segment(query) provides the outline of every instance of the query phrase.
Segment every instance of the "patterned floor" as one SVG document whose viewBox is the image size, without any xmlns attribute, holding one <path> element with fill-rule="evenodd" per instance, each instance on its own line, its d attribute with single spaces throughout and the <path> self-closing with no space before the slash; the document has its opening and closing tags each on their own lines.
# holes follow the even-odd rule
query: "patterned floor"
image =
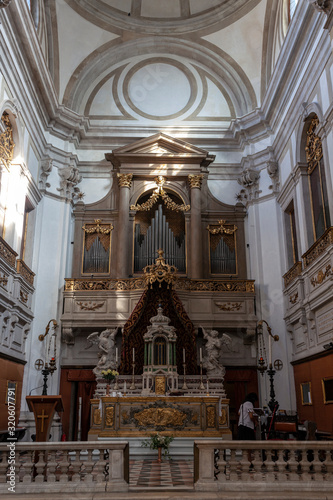
<svg viewBox="0 0 333 500">
<path fill-rule="evenodd" d="M 143 488 L 149 486 L 150 488 L 155 487 L 163 488 L 178 487 L 182 489 L 185 488 L 193 488 L 193 461 L 189 460 L 173 460 L 163 459 L 161 464 L 156 461 L 158 460 L 146 459 L 140 460 L 130 460 L 130 487 Z"/>
</svg>

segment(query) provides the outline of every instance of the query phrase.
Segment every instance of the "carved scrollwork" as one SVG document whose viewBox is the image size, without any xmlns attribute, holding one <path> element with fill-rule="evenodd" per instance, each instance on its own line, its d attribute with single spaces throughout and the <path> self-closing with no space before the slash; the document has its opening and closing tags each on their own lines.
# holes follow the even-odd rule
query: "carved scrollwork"
<svg viewBox="0 0 333 500">
<path fill-rule="evenodd" d="M 203 180 L 203 176 L 202 174 L 198 175 L 189 174 L 188 177 L 189 183 L 191 188 L 201 188 L 202 180 Z"/>
<path fill-rule="evenodd" d="M 323 155 L 322 144 L 321 138 L 315 133 L 316 128 L 320 122 L 317 116 L 311 120 L 311 123 L 307 132 L 307 142 L 305 150 L 306 150 L 306 155 L 308 166 L 308 170 L 310 174 L 316 167 L 320 161 Z"/>
<path fill-rule="evenodd" d="M 173 201 L 164 190 L 163 186 L 166 181 L 163 176 L 159 176 L 153 179 L 156 183 L 157 187 L 146 202 L 139 204 L 135 205 L 131 205 L 131 210 L 140 211 L 149 211 L 154 205 L 161 196 L 161 198 L 168 209 L 178 212 L 183 211 L 188 211 L 191 205 L 179 204 Z"/>
<path fill-rule="evenodd" d="M 216 413 L 215 406 L 208 406 L 206 409 L 206 417 L 207 427 L 210 428 L 214 428 L 216 425 Z"/>
<path fill-rule="evenodd" d="M 80 308 L 80 310 L 93 311 L 102 308 L 105 303 L 106 302 L 98 303 L 97 303 L 89 301 L 90 302 L 77 302 L 77 304 Z"/>
<path fill-rule="evenodd" d="M 332 274 L 332 272 L 331 265 L 327 265 L 325 269 L 325 271 L 321 270 L 318 273 L 316 277 L 311 278 L 311 280 L 310 280 L 313 287 L 317 287 L 316 286 L 321 284 L 326 278 Z"/>
<path fill-rule="evenodd" d="M 86 224 L 81 228 L 88 234 L 95 234 L 93 233 L 109 235 L 114 228 L 112 224 L 105 224 L 101 225 L 102 221 L 102 219 L 95 219 L 95 226 L 94 226 L 90 224 Z"/>
<path fill-rule="evenodd" d="M 114 426 L 114 413 L 115 409 L 114 406 L 107 406 L 105 412 L 105 426 L 110 428 Z"/>
<path fill-rule="evenodd" d="M 11 162 L 13 158 L 14 150 L 15 145 L 13 140 L 12 125 L 9 118 L 8 114 L 4 112 L 1 117 L 2 122 L 5 129 L 3 133 L 0 134 L 0 160 L 5 166 L 9 171 Z"/>
<path fill-rule="evenodd" d="M 180 411 L 176 409 L 167 407 L 165 408 L 148 408 L 138 412 L 134 416 L 134 418 L 137 422 L 139 426 L 144 427 L 154 427 L 158 426 L 169 427 L 182 427 L 187 417 L 186 413 Z"/>
<path fill-rule="evenodd" d="M 217 225 L 208 225 L 206 229 L 212 234 L 226 234 L 230 235 L 234 234 L 237 229 L 237 226 L 233 224 L 227 224 L 225 220 L 219 220 Z"/>
</svg>

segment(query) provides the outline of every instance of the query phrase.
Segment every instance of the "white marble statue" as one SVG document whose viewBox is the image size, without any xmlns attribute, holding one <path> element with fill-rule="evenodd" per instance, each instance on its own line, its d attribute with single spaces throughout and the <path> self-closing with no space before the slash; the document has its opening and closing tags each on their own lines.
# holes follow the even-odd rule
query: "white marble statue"
<svg viewBox="0 0 333 500">
<path fill-rule="evenodd" d="M 86 348 L 90 348 L 93 344 L 97 344 L 100 351 L 98 355 L 99 359 L 98 363 L 93 370 L 97 378 L 101 378 L 101 371 L 109 369 L 117 369 L 116 348 L 115 340 L 118 330 L 118 326 L 113 330 L 107 329 L 101 332 L 96 332 L 92 333 L 87 337 L 87 341 L 90 345 Z"/>
<path fill-rule="evenodd" d="M 201 327 L 203 332 L 203 335 L 207 342 L 204 347 L 206 352 L 203 358 L 203 366 L 206 370 L 208 378 L 219 377 L 224 377 L 225 373 L 225 369 L 220 360 L 220 356 L 222 352 L 222 347 L 224 346 L 229 347 L 232 341 L 230 337 L 225 333 L 223 333 L 221 338 L 218 337 L 218 331 L 214 330 L 207 332 Z"/>
</svg>

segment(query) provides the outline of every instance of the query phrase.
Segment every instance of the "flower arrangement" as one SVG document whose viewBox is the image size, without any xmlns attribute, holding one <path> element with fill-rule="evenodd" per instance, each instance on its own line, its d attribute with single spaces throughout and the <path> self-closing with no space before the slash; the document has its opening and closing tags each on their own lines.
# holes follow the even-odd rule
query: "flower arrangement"
<svg viewBox="0 0 333 500">
<path fill-rule="evenodd" d="M 168 449 L 170 444 L 174 439 L 173 436 L 163 436 L 158 433 L 156 434 L 152 434 L 149 439 L 144 440 L 141 445 L 143 447 L 148 447 L 151 449 L 158 449 L 160 448 L 164 450 L 164 455 L 168 455 L 169 453 Z"/>
<path fill-rule="evenodd" d="M 102 377 L 109 382 L 110 382 L 116 378 L 119 374 L 116 370 L 110 369 L 106 370 L 102 370 L 101 373 Z"/>
</svg>

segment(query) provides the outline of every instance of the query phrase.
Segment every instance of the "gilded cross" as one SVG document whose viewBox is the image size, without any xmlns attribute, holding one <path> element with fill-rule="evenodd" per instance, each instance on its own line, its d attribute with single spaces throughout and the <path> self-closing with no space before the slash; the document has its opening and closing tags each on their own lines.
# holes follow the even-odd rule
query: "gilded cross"
<svg viewBox="0 0 333 500">
<path fill-rule="evenodd" d="M 48 419 L 49 417 L 50 416 L 46 415 L 45 414 L 44 408 L 41 415 L 37 415 L 37 418 L 41 418 L 42 419 L 41 428 L 41 432 L 45 431 L 44 430 L 44 419 Z"/>
</svg>

